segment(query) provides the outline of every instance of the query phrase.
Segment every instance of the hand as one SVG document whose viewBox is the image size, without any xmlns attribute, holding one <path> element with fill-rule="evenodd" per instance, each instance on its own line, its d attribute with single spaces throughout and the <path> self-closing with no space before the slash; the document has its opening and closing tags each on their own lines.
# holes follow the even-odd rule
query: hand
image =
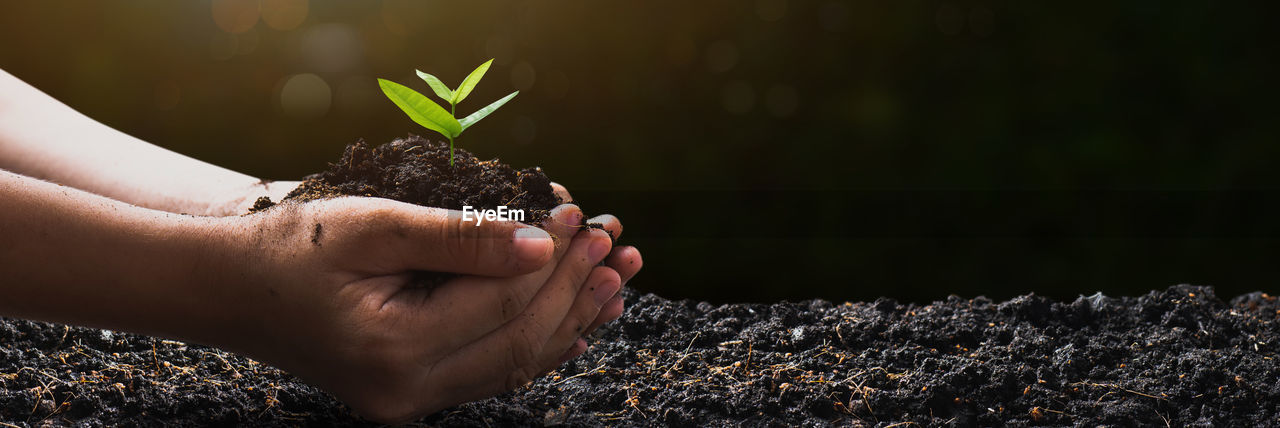
<svg viewBox="0 0 1280 428">
<path fill-rule="evenodd" d="M 546 231 L 512 222 L 463 223 L 460 212 L 416 206 L 382 199 L 348 197 L 301 204 L 285 203 L 262 213 L 236 219 L 232 239 L 246 245 L 230 263 L 251 266 L 246 270 L 230 269 L 224 283 L 248 285 L 223 296 L 240 304 L 233 318 L 245 320 L 238 333 L 213 340 L 286 370 L 328 391 L 366 417 L 382 422 L 404 422 L 465 401 L 475 400 L 516 388 L 586 350 L 581 334 L 618 315 L 601 312 L 620 289 L 622 280 L 614 269 L 598 265 L 611 251 L 611 240 L 601 230 L 580 230 L 583 216 L 575 205 L 562 205 L 554 210 Z M 449 271 L 467 274 L 430 290 L 410 287 L 413 270 Z"/>
<path fill-rule="evenodd" d="M 605 261 L 606 266 L 613 268 L 620 276 L 623 286 L 643 267 L 643 260 L 639 251 L 633 246 L 622 246 L 614 247 L 611 253 Z M 595 331 L 599 326 L 620 316 L 624 310 L 624 303 L 621 296 L 615 295 L 602 309 L 600 315 L 587 330 L 587 336 Z M 587 219 L 587 223 L 601 223 L 615 240 L 621 236 L 623 229 L 619 219 L 612 215 L 606 214 Z M 562 184 L 551 182 L 552 190 L 566 203 L 573 203 L 573 198 Z"/>
</svg>

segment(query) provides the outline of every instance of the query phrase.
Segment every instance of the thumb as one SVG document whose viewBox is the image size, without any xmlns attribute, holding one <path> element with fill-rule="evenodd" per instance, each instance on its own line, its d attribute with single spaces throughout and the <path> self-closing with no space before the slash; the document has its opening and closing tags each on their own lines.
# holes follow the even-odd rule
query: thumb
<svg viewBox="0 0 1280 428">
<path fill-rule="evenodd" d="M 398 269 L 423 270 L 492 276 L 512 276 L 536 271 L 550 261 L 555 246 L 550 235 L 542 229 L 513 221 L 490 220 L 477 221 L 473 212 L 465 219 L 461 211 L 397 203 L 394 209 L 381 210 L 377 217 L 386 232 L 381 238 L 393 242 L 390 249 L 396 253 L 390 258 L 400 261 Z"/>
</svg>

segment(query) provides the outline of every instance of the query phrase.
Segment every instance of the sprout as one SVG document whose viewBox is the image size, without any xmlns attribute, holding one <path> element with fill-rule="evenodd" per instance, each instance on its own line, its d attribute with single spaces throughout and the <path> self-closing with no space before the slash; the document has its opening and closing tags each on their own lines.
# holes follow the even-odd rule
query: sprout
<svg viewBox="0 0 1280 428">
<path fill-rule="evenodd" d="M 417 70 L 418 76 L 427 82 L 436 95 L 448 102 L 452 108 L 447 111 L 438 104 L 416 91 L 400 84 L 383 79 L 378 79 L 379 85 L 386 96 L 410 117 L 413 121 L 426 128 L 444 135 L 450 142 L 450 166 L 454 161 L 454 139 L 473 124 L 484 118 L 503 105 L 520 92 L 516 91 L 461 119 L 456 119 L 456 106 L 468 96 L 490 67 L 494 59 L 490 59 L 472 71 L 456 89 L 451 90 L 439 79 L 434 76 Z"/>
</svg>

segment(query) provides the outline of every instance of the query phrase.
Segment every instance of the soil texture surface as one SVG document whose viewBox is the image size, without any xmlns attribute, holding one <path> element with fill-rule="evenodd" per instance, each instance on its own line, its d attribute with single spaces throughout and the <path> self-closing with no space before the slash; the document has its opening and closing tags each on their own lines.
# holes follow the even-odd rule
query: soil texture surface
<svg viewBox="0 0 1280 428">
<path fill-rule="evenodd" d="M 725 305 L 669 300 L 624 289 L 629 308 L 621 319 L 604 328 L 587 353 L 527 387 L 497 397 L 446 409 L 419 422 L 431 426 L 637 426 L 808 426 L 1003 425 L 1274 426 L 1280 424 L 1280 367 L 1276 342 L 1280 304 L 1274 296 L 1255 292 L 1223 302 L 1210 287 L 1177 286 L 1138 297 L 1083 296 L 1067 303 L 1029 295 L 1002 302 L 954 297 L 927 305 L 900 304 L 891 300 L 838 304 L 822 301 Z M 5 426 L 74 425 L 105 426 L 140 424 L 192 425 L 365 424 L 327 395 L 274 368 L 212 348 L 128 334 L 38 322 L 0 319 L 0 421 Z"/>
</svg>

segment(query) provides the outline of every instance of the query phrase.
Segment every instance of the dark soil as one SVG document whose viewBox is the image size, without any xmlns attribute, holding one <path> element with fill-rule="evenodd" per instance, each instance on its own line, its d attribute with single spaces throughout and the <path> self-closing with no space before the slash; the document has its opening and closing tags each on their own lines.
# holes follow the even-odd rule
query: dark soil
<svg viewBox="0 0 1280 428">
<path fill-rule="evenodd" d="M 1280 367 L 1276 342 L 1280 304 L 1274 296 L 1254 292 L 1223 303 L 1209 287 L 1178 286 L 1137 298 L 1081 297 L 1071 302 L 1055 302 L 1032 294 L 1003 302 L 953 297 L 928 305 L 902 305 L 890 300 L 840 304 L 818 301 L 764 305 L 722 305 L 668 300 L 627 290 L 628 311 L 581 357 L 526 388 L 491 399 L 462 405 L 425 418 L 423 424 L 448 426 L 633 425 L 734 426 L 742 424 L 792 426 L 840 424 L 878 426 L 901 424 L 1011 425 L 1270 426 L 1280 424 Z M 342 405 L 279 370 L 216 349 L 120 333 L 26 321 L 0 319 L 0 421 L 17 426 L 73 423 L 93 426 L 150 423 L 183 425 L 340 424 L 363 423 Z"/>
<path fill-rule="evenodd" d="M 412 135 L 377 147 L 371 147 L 362 140 L 347 146 L 339 161 L 323 172 L 307 176 L 299 187 L 286 196 L 283 200 L 301 202 L 341 196 L 381 197 L 419 205 L 457 210 L 469 205 L 475 210 L 496 209 L 500 206 L 524 211 L 526 224 L 540 225 L 554 207 L 562 203 L 552 190 L 550 179 L 537 167 L 516 170 L 496 159 L 482 161 L 465 149 L 457 149 L 451 166 L 450 149 L 447 143 Z M 433 272 L 420 272 L 415 279 L 421 287 L 438 284 L 451 278 L 453 274 Z M 263 196 L 251 207 L 250 213 L 267 209 L 278 203 Z M 318 245 L 323 225 L 316 224 L 313 241 Z"/>
<path fill-rule="evenodd" d="M 1264 293 L 1242 295 L 1225 304 L 1207 287 L 1178 286 L 1132 299 L 1095 295 L 1061 303 L 1031 294 L 1005 302 L 954 297 L 922 306 L 881 299 L 874 302 L 835 304 L 825 302 L 719 305 L 669 300 L 624 289 L 628 309 L 621 319 L 602 329 L 590 351 L 526 388 L 428 416 L 423 424 L 449 426 L 636 425 L 673 426 L 804 426 L 1011 425 L 1280 426 L 1280 366 L 1277 362 L 1280 301 Z M 272 367 L 213 348 L 108 331 L 0 318 L 0 425 L 340 425 L 365 423 L 329 396 Z M 456 167 L 447 167 L 447 146 L 412 136 L 374 149 L 357 142 L 327 171 L 311 177 L 291 198 L 305 200 L 340 195 L 380 196 L 448 208 L 510 206 L 542 213 L 559 203 L 539 169 L 513 170 L 495 161 L 481 161 L 460 149 Z M 327 233 L 319 224 L 313 234 Z"/>
<path fill-rule="evenodd" d="M 325 171 L 307 177 L 301 186 L 286 196 L 286 200 L 306 201 L 337 196 L 365 196 L 386 198 L 426 206 L 459 210 L 468 205 L 478 209 L 494 209 L 500 206 L 524 210 L 529 224 L 539 224 L 560 201 L 551 188 L 549 178 L 537 167 L 516 170 L 496 159 L 482 161 L 464 149 L 457 149 L 453 166 L 449 164 L 450 156 L 448 143 L 428 140 L 418 136 L 410 136 L 373 148 L 361 140 L 348 146 L 340 159 Z M 254 211 L 273 205 L 270 200 L 260 201 Z"/>
</svg>

